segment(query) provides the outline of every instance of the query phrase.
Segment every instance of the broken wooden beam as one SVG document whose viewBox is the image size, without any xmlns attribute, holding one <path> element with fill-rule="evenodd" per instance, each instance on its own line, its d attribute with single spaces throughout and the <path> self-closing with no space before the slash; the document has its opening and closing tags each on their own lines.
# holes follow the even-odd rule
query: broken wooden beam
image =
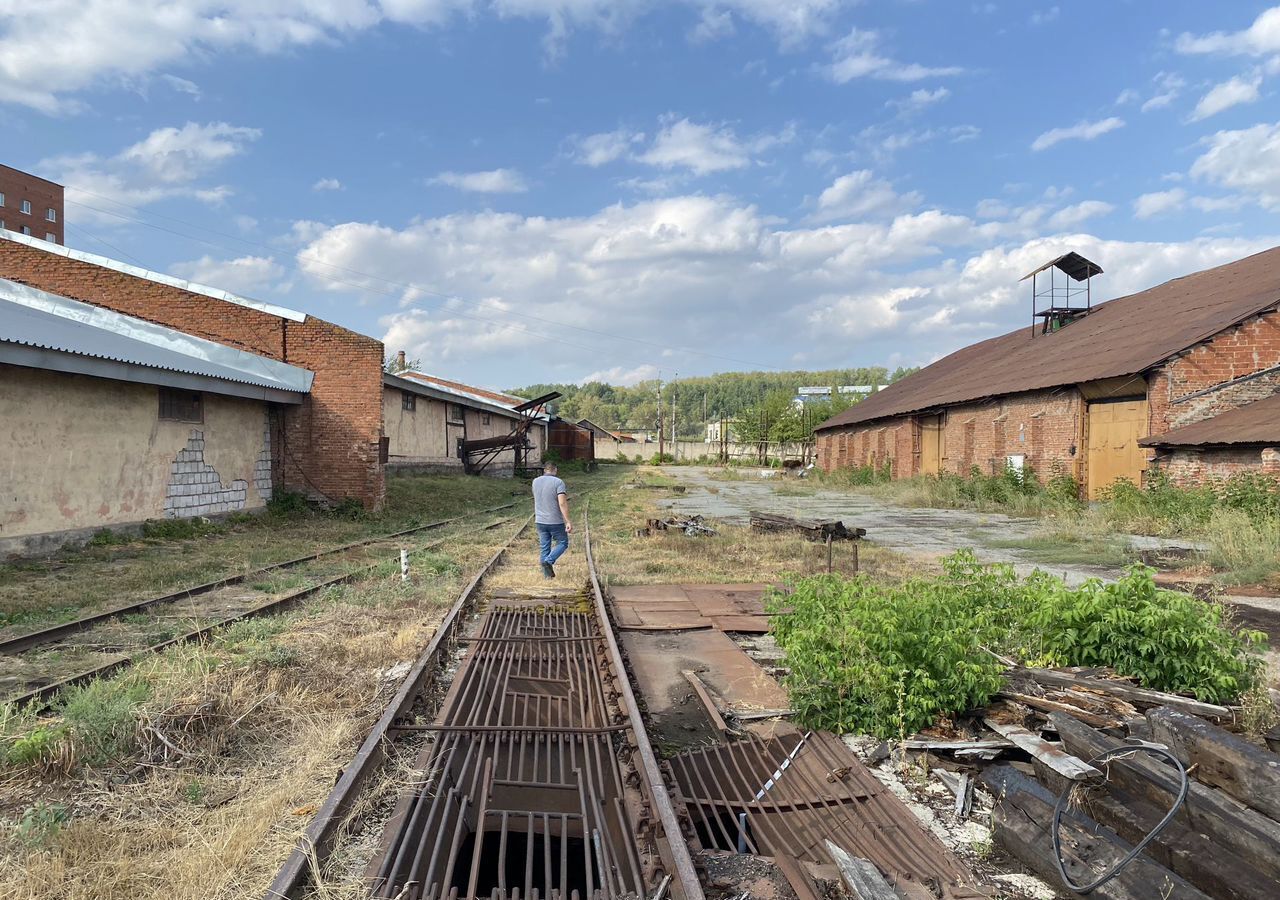
<svg viewBox="0 0 1280 900">
<path fill-rule="evenodd" d="M 1216 844 L 1208 837 L 1188 827 L 1184 821 L 1176 819 L 1167 825 L 1143 851 L 1146 855 L 1180 876 L 1217 900 L 1255 900 L 1260 897 L 1280 897 L 1280 882 L 1271 878 L 1228 849 Z M 1073 808 L 1080 808 L 1100 824 L 1116 832 L 1121 838 L 1133 844 L 1141 840 L 1160 822 L 1167 810 L 1167 804 L 1160 807 L 1121 789 L 1114 782 L 1103 785 L 1087 786 L 1073 801 Z M 1058 795 L 1071 782 L 1036 761 L 1036 777 L 1051 793 Z"/>
<path fill-rule="evenodd" d="M 1224 793 L 1190 778 L 1185 801 L 1175 815 L 1175 820 L 1207 836 L 1218 845 L 1226 847 L 1269 877 L 1280 879 L 1280 823 L 1251 809 Z M 1166 810 L 1179 793 L 1180 780 L 1176 770 L 1141 753 L 1135 753 L 1132 757 L 1111 759 L 1107 764 L 1108 778 L 1118 789 Z M 1055 713 L 1049 716 L 1049 723 L 1057 731 L 1068 750 L 1087 759 L 1107 751 L 1125 746 L 1124 742 L 1103 734 L 1068 716 Z"/>
<path fill-rule="evenodd" d="M 693 688 L 696 696 L 708 713 L 713 725 L 722 737 L 727 736 L 731 730 L 725 721 L 717 704 L 702 679 L 693 670 L 684 670 L 682 674 Z"/>
<path fill-rule="evenodd" d="M 1147 713 L 1155 740 L 1167 745 L 1185 767 L 1194 767 L 1197 781 L 1216 787 L 1255 810 L 1280 822 L 1280 755 L 1260 748 L 1202 719 L 1168 707 L 1159 707 Z M 1280 846 L 1274 851 L 1280 855 Z"/>
<path fill-rule="evenodd" d="M 994 839 L 1036 874 L 1056 888 L 1076 897 L 1062 881 L 1055 863 L 1051 832 L 1056 797 L 1045 787 L 1007 765 L 990 767 L 981 776 L 982 782 L 999 798 L 993 811 Z M 1120 861 L 1132 846 L 1110 830 L 1088 819 L 1076 809 L 1063 817 L 1061 832 L 1064 867 L 1069 877 L 1078 885 L 1091 882 Z M 1138 856 L 1112 879 L 1094 890 L 1087 896 L 1106 900 L 1211 900 L 1207 895 L 1170 870 L 1143 856 Z"/>
<path fill-rule="evenodd" d="M 1107 715 L 1075 705 L 1062 695 L 1075 693 L 1082 697 L 1089 696 L 1079 692 L 1056 692 L 1060 699 L 1032 695 L 1010 690 L 1004 690 L 995 695 L 999 698 L 1011 700 L 1045 713 L 1062 712 L 1073 716 L 1095 727 L 1109 727 L 1122 723 L 1124 715 Z M 1126 702 L 1122 701 L 1126 707 L 1133 708 Z"/>
<path fill-rule="evenodd" d="M 1015 745 L 1063 776 L 1075 781 L 1102 777 L 1102 772 L 1080 759 L 1067 753 L 1059 746 L 1049 742 L 1020 725 L 1002 722 L 987 716 L 983 721 L 989 729 L 1006 738 Z"/>
<path fill-rule="evenodd" d="M 847 528 L 841 520 L 808 520 L 771 513 L 752 511 L 749 514 L 751 528 L 758 532 L 781 532 L 792 531 L 800 533 L 813 540 L 858 540 L 865 536 L 866 532 L 864 528 Z"/>
<path fill-rule="evenodd" d="M 829 840 L 825 840 L 825 845 L 829 855 L 838 868 L 847 889 L 855 900 L 899 900 L 899 897 L 874 864 L 864 859 L 854 856 Z"/>
<path fill-rule="evenodd" d="M 1006 675 L 1009 680 L 1026 678 L 1043 685 L 1098 691 L 1114 695 L 1143 708 L 1167 706 L 1192 714 L 1214 719 L 1224 720 L 1232 718 L 1232 712 L 1228 707 L 1206 703 L 1177 695 L 1142 688 L 1125 682 L 1108 679 L 1091 677 L 1064 670 L 1029 668 L 1011 669 Z"/>
<path fill-rule="evenodd" d="M 1001 738 L 999 739 L 988 739 L 957 741 L 922 739 L 909 739 L 900 743 L 903 748 L 909 750 L 922 750 L 944 752 L 998 750 L 1012 749 L 1015 745 L 1011 740 Z"/>
</svg>

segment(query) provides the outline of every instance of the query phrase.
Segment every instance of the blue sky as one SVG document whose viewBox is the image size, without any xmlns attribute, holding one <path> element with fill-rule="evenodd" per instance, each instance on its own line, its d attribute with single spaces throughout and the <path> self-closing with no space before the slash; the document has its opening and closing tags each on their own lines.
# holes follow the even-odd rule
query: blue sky
<svg viewBox="0 0 1280 900">
<path fill-rule="evenodd" d="M 600 378 L 616 382 L 733 369 L 918 364 L 1028 321 L 1028 292 L 1016 279 L 1042 261 L 1074 248 L 1105 267 L 1096 292 L 1110 298 L 1280 243 L 1280 7 L 1246 3 L 755 0 L 171 0 L 160 14 L 142 0 L 63 0 L 0 12 L 0 123 L 8 137 L 3 161 L 68 185 L 67 243 L 303 310 L 381 338 L 438 373 L 493 386 Z"/>
</svg>

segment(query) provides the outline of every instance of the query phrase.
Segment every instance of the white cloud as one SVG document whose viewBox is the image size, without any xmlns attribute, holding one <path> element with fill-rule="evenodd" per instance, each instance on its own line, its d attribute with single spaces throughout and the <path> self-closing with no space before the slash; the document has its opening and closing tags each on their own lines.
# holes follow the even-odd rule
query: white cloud
<svg viewBox="0 0 1280 900">
<path fill-rule="evenodd" d="M 1248 79 L 1238 76 L 1216 85 L 1201 98 L 1190 118 L 1194 121 L 1202 120 L 1232 107 L 1257 101 L 1261 95 L 1259 90 L 1262 80 L 1260 74 Z"/>
<path fill-rule="evenodd" d="M 335 178 L 321 178 L 312 185 L 312 190 L 317 192 L 328 191 L 338 191 L 343 190 L 343 186 L 339 180 Z"/>
<path fill-rule="evenodd" d="M 934 90 L 917 89 L 905 98 L 886 102 L 886 106 L 895 106 L 905 114 L 915 113 L 946 100 L 951 94 L 950 90 L 944 87 L 940 87 Z"/>
<path fill-rule="evenodd" d="M 751 205 L 727 196 L 683 196 L 610 206 L 585 216 L 555 217 L 486 212 L 418 220 L 399 230 L 364 222 L 299 228 L 310 238 L 297 260 L 314 287 L 350 293 L 351 287 L 325 278 L 342 266 L 339 282 L 356 282 L 382 311 L 381 324 L 387 343 L 468 378 L 487 372 L 507 384 L 539 380 L 619 379 L 649 375 L 663 347 L 662 369 L 705 370 L 710 363 L 681 348 L 733 348 L 728 354 L 752 364 L 777 364 L 801 346 L 811 367 L 888 359 L 906 348 L 902 364 L 925 362 L 970 341 L 1024 325 L 1026 289 L 1019 276 L 1071 248 L 1101 263 L 1109 273 L 1093 290 L 1111 297 L 1251 253 L 1277 242 L 1273 236 L 1248 240 L 1208 237 L 1173 243 L 1107 241 L 1075 230 L 1046 237 L 1035 225 L 1003 220 L 981 222 L 929 208 L 883 221 L 783 226 Z M 475 302 L 437 300 L 412 285 Z M 645 345 L 592 332 L 629 336 Z M 402 284 L 387 298 L 388 281 Z M 712 363 L 721 369 L 743 364 Z"/>
<path fill-rule="evenodd" d="M 574 138 L 575 147 L 574 160 L 578 163 L 592 167 L 598 167 L 627 156 L 631 151 L 633 145 L 644 140 L 644 133 L 622 129 L 594 134 L 581 138 Z"/>
<path fill-rule="evenodd" d="M 193 261 L 175 264 L 171 269 L 175 274 L 191 281 L 244 295 L 253 296 L 287 289 L 287 285 L 282 285 L 287 270 L 270 257 L 247 256 L 223 261 L 207 255 Z"/>
<path fill-rule="evenodd" d="M 1036 26 L 1049 24 L 1057 20 L 1060 15 L 1060 8 L 1057 6 L 1052 6 L 1042 10 L 1038 10 L 1032 13 L 1029 20 L 1031 25 Z"/>
<path fill-rule="evenodd" d="M 1079 203 L 1067 206 L 1053 214 L 1047 221 L 1048 226 L 1053 229 L 1066 229 L 1075 228 L 1090 219 L 1111 213 L 1114 209 L 1113 204 L 1104 201 L 1092 200 L 1087 200 Z"/>
<path fill-rule="evenodd" d="M 521 193 L 529 190 L 526 182 L 518 171 L 508 168 L 461 173 L 449 171 L 443 172 L 428 180 L 427 184 L 447 186 L 467 192 L 490 193 Z"/>
<path fill-rule="evenodd" d="M 1114 102 L 1115 105 L 1120 106 L 1128 105 L 1133 103 L 1140 99 L 1140 92 L 1131 88 L 1124 88 L 1117 96 Z"/>
<path fill-rule="evenodd" d="M 1033 151 L 1041 151 L 1067 140 L 1081 140 L 1088 141 L 1125 126 L 1125 122 L 1116 116 L 1093 122 L 1082 121 L 1073 126 L 1051 129 L 1039 135 L 1030 146 Z"/>
<path fill-rule="evenodd" d="M 91 153 L 53 157 L 40 162 L 37 168 L 66 187 L 66 201 L 77 205 L 76 218 L 117 223 L 119 218 L 89 208 L 109 206 L 111 200 L 134 208 L 174 197 L 192 197 L 215 205 L 233 193 L 228 186 L 201 184 L 203 178 L 247 149 L 248 144 L 260 138 L 261 130 L 222 123 L 199 124 L 190 122 L 180 127 L 167 127 L 154 130 L 143 139 L 113 156 L 105 158 Z"/>
<path fill-rule="evenodd" d="M 789 126 L 777 135 L 766 134 L 743 140 L 727 125 L 697 124 L 686 118 L 675 120 L 668 118 L 648 149 L 637 157 L 638 161 L 663 169 L 683 168 L 699 176 L 722 171 L 745 168 L 752 162 L 753 155 L 794 140 L 794 128 Z"/>
<path fill-rule="evenodd" d="M 1200 36 L 1182 33 L 1175 44 L 1179 52 L 1189 54 L 1219 54 L 1261 56 L 1280 52 L 1280 7 L 1272 7 L 1260 13 L 1248 28 L 1234 32 L 1215 32 Z"/>
<path fill-rule="evenodd" d="M 923 199 L 916 191 L 900 196 L 889 182 L 876 178 L 870 170 L 858 170 L 839 177 L 821 193 L 817 200 L 814 221 L 824 221 L 857 219 L 894 214 L 918 205 Z"/>
<path fill-rule="evenodd" d="M 650 364 L 644 364 L 631 368 L 617 366 L 592 372 L 578 379 L 577 383 L 582 384 L 597 382 L 618 386 L 633 386 L 641 382 L 656 379 L 661 372 L 657 367 Z"/>
<path fill-rule="evenodd" d="M 1167 191 L 1146 193 L 1134 199 L 1134 216 L 1139 219 L 1147 219 L 1163 215 L 1181 209 L 1187 200 L 1187 192 L 1181 188 L 1174 188 Z"/>
<path fill-rule="evenodd" d="M 929 67 L 914 63 L 903 63 L 882 54 L 879 47 L 881 41 L 879 33 L 873 30 L 853 28 L 849 34 L 837 41 L 831 46 L 832 62 L 821 68 L 829 79 L 839 84 L 844 84 L 859 78 L 869 77 L 883 80 L 904 81 L 918 81 L 926 78 L 957 75 L 963 72 L 962 68 L 953 66 Z"/>
<path fill-rule="evenodd" d="M 1156 85 L 1155 93 L 1141 105 L 1141 109 L 1143 113 L 1165 108 L 1172 104 L 1180 95 L 1182 90 L 1186 85 L 1185 79 L 1176 73 L 1166 72 L 1159 72 L 1153 79 Z"/>
<path fill-rule="evenodd" d="M 1280 123 L 1272 125 L 1259 124 L 1243 130 L 1220 131 L 1203 140 L 1208 149 L 1193 163 L 1190 171 L 1192 176 L 1217 186 L 1239 192 L 1256 199 L 1258 203 L 1269 209 L 1280 209 Z"/>
<path fill-rule="evenodd" d="M 562 51 L 569 32 L 582 27 L 616 34 L 635 18 L 663 5 L 731 16 L 771 32 L 786 47 L 826 33 L 830 20 L 848 0 L 650 0 L 321 0 L 169 0 L 159 12 L 154 0 L 51 0 L 41 3 L 4 4 L 0 11 L 5 26 L 0 35 L 0 103 L 16 103 L 54 114 L 83 108 L 71 95 L 100 84 L 121 84 L 148 77 L 158 69 L 238 52 L 277 54 L 303 47 L 338 41 L 388 22 L 435 28 L 457 18 L 482 16 L 545 22 L 548 30 L 544 43 L 553 55 Z"/>
<path fill-rule="evenodd" d="M 197 84 L 189 80 L 178 77 L 171 74 L 164 74 L 159 77 L 176 92 L 188 94 L 198 100 L 202 95 L 201 90 Z"/>
</svg>

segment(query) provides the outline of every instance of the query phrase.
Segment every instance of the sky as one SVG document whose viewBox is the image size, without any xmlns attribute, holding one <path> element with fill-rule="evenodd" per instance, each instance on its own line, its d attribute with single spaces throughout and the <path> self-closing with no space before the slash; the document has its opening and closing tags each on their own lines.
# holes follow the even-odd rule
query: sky
<svg viewBox="0 0 1280 900">
<path fill-rule="evenodd" d="M 962 346 L 1030 323 L 1030 289 L 1018 278 L 1054 256 L 1075 249 L 1106 270 L 1093 284 L 1095 300 L 1115 297 L 1280 244 L 1280 6 L 1188 0 L 1043 2 L 924 0 L 172 0 L 53 0 L 0 6 L 0 161 L 67 185 L 67 244 L 303 311 L 377 337 L 434 373 L 492 387 L 599 380 L 620 384 L 718 371 L 924 365 Z"/>
</svg>

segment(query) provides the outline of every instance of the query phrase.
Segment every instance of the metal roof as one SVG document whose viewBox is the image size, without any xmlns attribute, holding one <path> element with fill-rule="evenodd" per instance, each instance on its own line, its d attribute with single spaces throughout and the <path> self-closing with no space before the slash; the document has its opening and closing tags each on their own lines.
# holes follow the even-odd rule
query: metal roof
<svg viewBox="0 0 1280 900">
<path fill-rule="evenodd" d="M 1174 429 L 1164 434 L 1139 440 L 1139 445 L 1163 447 L 1248 444 L 1280 444 L 1280 393 L 1279 393 L 1193 424 Z"/>
<path fill-rule="evenodd" d="M 85 251 L 71 248 L 17 232 L 0 229 L 0 239 L 22 244 L 39 250 L 190 292 L 263 312 L 292 321 L 301 322 L 306 320 L 306 314 L 292 309 L 237 295 L 227 291 L 160 273 Z"/>
<path fill-rule="evenodd" d="M 1077 253 L 1072 251 L 1049 261 L 1022 277 L 1019 281 L 1024 281 L 1050 268 L 1056 268 L 1063 272 L 1076 281 L 1081 281 L 1093 275 L 1102 274 L 1103 270 L 1100 266 Z"/>
<path fill-rule="evenodd" d="M 459 402 L 511 418 L 520 418 L 522 414 L 510 405 L 476 394 L 451 387 L 449 382 L 443 382 L 428 376 L 432 380 L 425 380 L 421 373 L 416 373 L 419 377 L 409 378 L 384 372 L 383 380 L 384 385 L 419 395 L 448 402 Z M 530 416 L 536 420 L 544 423 L 550 419 L 544 412 Z"/>
<path fill-rule="evenodd" d="M 171 382 L 162 372 L 193 376 L 201 382 L 196 389 L 296 402 L 310 389 L 314 375 L 309 370 L 210 341 L 113 311 L 49 293 L 0 278 L 0 355 L 0 361 L 36 367 L 160 384 Z M 113 368 L 93 364 L 93 360 L 121 364 Z M 281 393 L 269 397 L 264 391 Z"/>
<path fill-rule="evenodd" d="M 1142 292 L 1093 306 L 1092 313 L 1051 334 L 1043 334 L 1030 326 L 962 348 L 860 402 L 818 427 L 822 430 L 994 397 L 1140 373 L 1228 328 L 1280 302 L 1280 248 L 1274 248 L 1231 263 L 1175 279 Z"/>
</svg>

